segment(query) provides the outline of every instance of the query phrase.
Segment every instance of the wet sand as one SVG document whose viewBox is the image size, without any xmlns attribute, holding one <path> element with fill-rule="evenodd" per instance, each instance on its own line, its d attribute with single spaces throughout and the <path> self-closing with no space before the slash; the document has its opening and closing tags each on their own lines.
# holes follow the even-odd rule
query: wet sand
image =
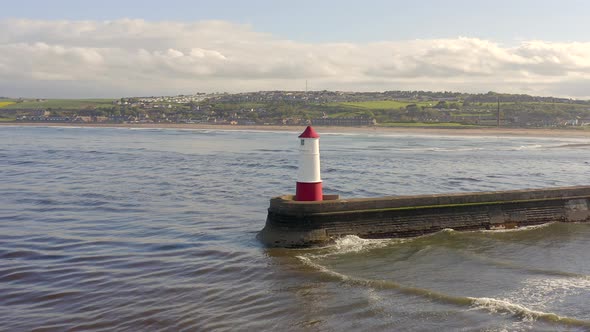
<svg viewBox="0 0 590 332">
<path fill-rule="evenodd" d="M 385 134 L 418 135 L 441 135 L 464 136 L 513 136 L 536 137 L 590 137 L 590 129 L 573 129 L 529 128 L 498 128 L 494 127 L 486 128 L 437 128 L 415 127 L 349 127 L 327 126 L 315 126 L 320 132 L 329 133 L 353 133 L 370 134 L 374 133 Z M 99 127 L 132 128 L 191 129 L 214 130 L 256 130 L 279 131 L 291 131 L 295 132 L 302 131 L 306 126 L 253 125 L 221 125 L 199 124 L 155 123 L 114 124 L 108 123 L 40 123 L 10 122 L 3 122 L 0 126 L 29 126 L 48 127 L 52 126 L 63 127 Z"/>
</svg>

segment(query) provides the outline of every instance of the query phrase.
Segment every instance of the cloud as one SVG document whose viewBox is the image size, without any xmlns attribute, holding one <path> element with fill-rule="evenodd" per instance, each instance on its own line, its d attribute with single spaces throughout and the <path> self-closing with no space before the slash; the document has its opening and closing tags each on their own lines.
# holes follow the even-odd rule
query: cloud
<svg viewBox="0 0 590 332">
<path fill-rule="evenodd" d="M 590 96 L 583 87 L 590 81 L 590 43 L 559 43 L 543 41 L 524 41 L 515 46 L 505 46 L 492 41 L 475 38 L 431 39 L 366 43 L 302 43 L 255 31 L 251 26 L 221 21 L 204 21 L 192 23 L 154 22 L 132 19 L 109 21 L 53 21 L 18 19 L 7 19 L 0 22 L 0 95 L 14 94 L 47 97 L 146 95 L 189 93 L 200 91 L 248 91 L 278 89 L 303 89 L 307 79 L 312 89 L 372 91 L 377 90 L 418 89 L 484 92 L 491 90 L 503 92 L 582 97 Z"/>
</svg>

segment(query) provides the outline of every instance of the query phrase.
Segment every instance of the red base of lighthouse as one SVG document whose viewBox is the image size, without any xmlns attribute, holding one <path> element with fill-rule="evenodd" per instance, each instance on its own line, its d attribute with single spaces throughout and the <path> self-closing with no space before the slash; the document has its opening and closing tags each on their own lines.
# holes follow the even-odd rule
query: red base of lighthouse
<svg viewBox="0 0 590 332">
<path fill-rule="evenodd" d="M 296 192 L 295 201 L 322 201 L 323 199 L 322 186 L 322 182 L 313 183 L 309 183 L 297 182 L 296 185 Z"/>
</svg>

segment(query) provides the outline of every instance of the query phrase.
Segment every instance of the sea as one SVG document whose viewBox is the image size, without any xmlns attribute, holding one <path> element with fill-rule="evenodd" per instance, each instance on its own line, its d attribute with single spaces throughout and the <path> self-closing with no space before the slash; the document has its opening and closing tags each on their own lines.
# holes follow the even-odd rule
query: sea
<svg viewBox="0 0 590 332">
<path fill-rule="evenodd" d="M 298 131 L 206 130 L 1 126 L 0 137 L 0 331 L 590 331 L 590 223 L 557 223 L 515 230 L 458 232 L 448 229 L 435 234 L 409 239 L 368 240 L 349 235 L 326 247 L 307 249 L 266 248 L 256 237 L 264 226 L 270 197 L 293 193 L 296 179 Z M 590 139 L 581 138 L 426 135 L 399 133 L 334 133 L 328 128 L 319 128 L 324 193 L 349 198 L 590 185 Z"/>
</svg>

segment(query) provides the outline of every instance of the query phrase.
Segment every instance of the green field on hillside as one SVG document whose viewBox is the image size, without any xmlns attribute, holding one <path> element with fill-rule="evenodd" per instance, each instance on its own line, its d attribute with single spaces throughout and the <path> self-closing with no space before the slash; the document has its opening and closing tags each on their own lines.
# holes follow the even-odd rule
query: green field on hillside
<svg viewBox="0 0 590 332">
<path fill-rule="evenodd" d="M 590 107 L 589 105 L 570 103 L 561 103 L 539 102 L 500 102 L 500 108 L 508 106 L 519 105 L 519 106 L 540 107 L 546 107 L 555 106 L 555 107 L 576 109 L 580 108 L 587 109 Z M 473 106 L 483 106 L 491 108 L 497 108 L 497 102 L 491 102 L 477 103 L 475 102 L 470 104 Z"/>
<path fill-rule="evenodd" d="M 80 109 L 112 106 L 113 99 L 47 99 L 49 100 L 38 101 L 32 100 L 30 101 L 26 100 L 22 102 L 12 103 L 2 106 L 2 104 L 8 102 L 0 102 L 0 108 L 21 109 L 45 109 L 49 108 L 54 109 Z"/>
<path fill-rule="evenodd" d="M 457 117 L 492 117 L 497 115 L 494 113 L 453 113 L 452 116 Z"/>
<path fill-rule="evenodd" d="M 418 106 L 431 107 L 437 104 L 433 101 L 425 102 L 421 102 L 389 100 L 384 100 L 382 101 L 374 101 L 352 102 L 347 102 L 329 103 L 326 105 L 333 107 L 342 107 L 360 109 L 370 110 L 387 109 L 398 109 L 406 106 L 411 104 L 415 104 Z"/>
<path fill-rule="evenodd" d="M 350 111 L 346 111 L 333 113 L 328 114 L 327 118 L 347 118 L 363 116 L 367 115 L 367 114 L 366 110 L 361 110 L 351 109 Z"/>
</svg>

